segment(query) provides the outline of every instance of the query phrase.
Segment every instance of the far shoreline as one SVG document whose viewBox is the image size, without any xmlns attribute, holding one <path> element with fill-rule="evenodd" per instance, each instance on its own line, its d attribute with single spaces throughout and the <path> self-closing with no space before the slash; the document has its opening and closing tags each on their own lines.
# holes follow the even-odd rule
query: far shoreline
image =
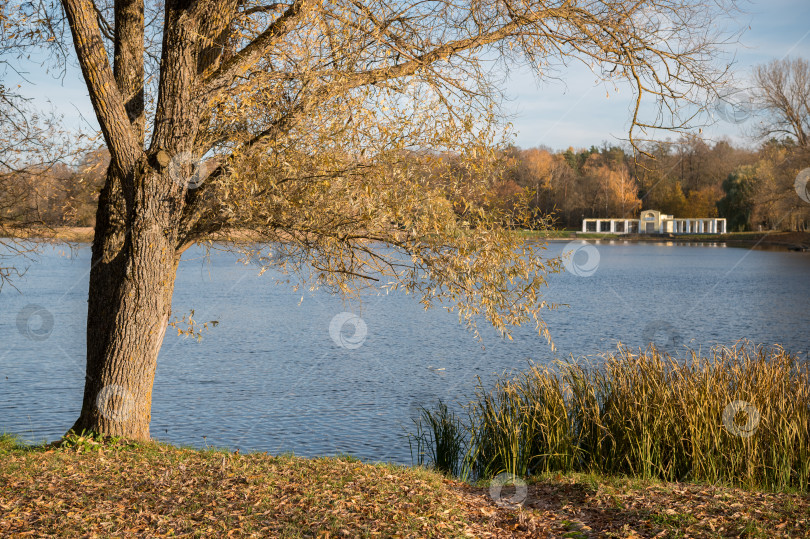
<svg viewBox="0 0 810 539">
<path fill-rule="evenodd" d="M 626 243 L 677 243 L 678 245 L 723 244 L 729 247 L 746 248 L 764 248 L 770 250 L 799 251 L 810 252 L 810 232 L 765 231 L 757 232 L 740 232 L 720 234 L 616 234 L 584 233 L 572 230 L 539 231 L 533 230 L 521 230 L 517 233 L 528 239 L 556 242 L 569 242 L 573 240 L 598 241 L 604 240 L 619 241 Z M 94 227 L 79 227 L 61 226 L 59 227 L 42 227 L 4 231 L 0 237 L 22 240 L 34 240 L 61 243 L 92 243 Z M 213 241 L 232 242 L 250 241 L 249 237 L 227 235 Z"/>
<path fill-rule="evenodd" d="M 687 245 L 714 244 L 723 244 L 729 247 L 748 248 L 766 248 L 770 250 L 799 251 L 810 251 L 810 232 L 767 231 L 757 232 L 742 232 L 719 234 L 616 234 L 584 233 L 576 231 L 555 231 L 548 233 L 537 231 L 524 230 L 519 233 L 523 236 L 530 239 L 545 240 L 551 242 L 569 242 L 573 240 L 598 241 L 607 240 L 628 243 L 649 243 Z"/>
</svg>

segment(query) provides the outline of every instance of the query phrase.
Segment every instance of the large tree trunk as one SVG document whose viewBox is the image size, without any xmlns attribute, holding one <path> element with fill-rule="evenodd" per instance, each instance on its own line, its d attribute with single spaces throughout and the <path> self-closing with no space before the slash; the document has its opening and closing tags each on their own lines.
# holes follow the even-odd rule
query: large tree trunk
<svg viewBox="0 0 810 539">
<path fill-rule="evenodd" d="M 150 149 L 144 149 L 144 0 L 120 0 L 115 2 L 114 65 L 111 69 L 92 1 L 61 0 L 72 31 L 77 55 L 99 123 L 112 158 L 98 206 L 90 276 L 87 327 L 87 367 L 82 411 L 73 428 L 148 441 L 153 383 L 158 355 L 168 323 L 175 276 L 181 252 L 178 239 L 183 224 L 183 246 L 191 244 L 188 230 L 196 220 L 184 214 L 189 179 L 194 171 L 194 146 L 199 129 L 200 108 L 208 102 L 196 86 L 198 72 L 217 68 L 236 1 L 190 3 L 177 1 L 166 1 L 160 76 Z M 200 45 L 210 46 L 207 36 L 213 36 L 215 47 L 199 57 Z"/>
<path fill-rule="evenodd" d="M 153 384 L 158 353 L 162 343 L 170 313 L 174 281 L 180 254 L 176 252 L 176 224 L 171 211 L 172 204 L 167 203 L 166 185 L 172 182 L 142 162 L 135 170 L 136 195 L 126 196 L 122 191 L 122 179 L 111 165 L 105 187 L 100 198 L 92 252 L 87 323 L 87 365 L 84 396 L 81 414 L 73 428 L 77 432 L 86 430 L 140 440 L 148 440 Z"/>
<path fill-rule="evenodd" d="M 190 13 L 186 2 L 166 2 L 164 45 L 151 149 L 144 151 L 144 26 L 144 0 L 120 0 L 115 2 L 114 69 L 110 66 L 92 3 L 79 0 L 62 0 L 78 56 L 100 126 L 112 158 L 98 206 L 90 276 L 87 327 L 87 366 L 82 412 L 72 428 L 148 441 L 153 385 L 158 355 L 170 315 L 174 281 L 179 259 L 178 238 L 187 187 L 177 180 L 190 177 L 194 165 L 189 158 L 197 132 L 199 114 L 192 93 L 196 81 L 198 23 L 203 17 L 198 13 Z"/>
</svg>

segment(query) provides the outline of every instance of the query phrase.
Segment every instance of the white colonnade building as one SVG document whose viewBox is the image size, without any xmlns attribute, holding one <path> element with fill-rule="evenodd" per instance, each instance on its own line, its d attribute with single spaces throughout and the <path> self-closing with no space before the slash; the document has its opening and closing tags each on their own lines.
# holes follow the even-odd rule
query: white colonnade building
<svg viewBox="0 0 810 539">
<path fill-rule="evenodd" d="M 655 210 L 646 210 L 640 213 L 639 219 L 610 218 L 601 219 L 597 218 L 583 219 L 582 232 L 624 234 L 634 233 L 661 234 L 721 234 L 727 232 L 726 218 L 675 218 L 671 215 L 663 214 Z"/>
</svg>

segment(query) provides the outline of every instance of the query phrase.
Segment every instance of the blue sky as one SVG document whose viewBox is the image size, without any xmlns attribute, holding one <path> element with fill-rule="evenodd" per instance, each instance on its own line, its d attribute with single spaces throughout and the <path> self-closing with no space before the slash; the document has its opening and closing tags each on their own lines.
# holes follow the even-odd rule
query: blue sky
<svg viewBox="0 0 810 539">
<path fill-rule="evenodd" d="M 510 101 L 507 108 L 513 116 L 512 122 L 517 133 L 516 144 L 525 148 L 543 145 L 556 149 L 599 145 L 604 141 L 611 143 L 627 138 L 632 100 L 632 96 L 627 90 L 606 97 L 606 87 L 584 65 L 574 65 L 563 75 L 564 82 L 552 81 L 538 85 L 528 69 L 515 72 L 507 84 L 506 90 Z M 734 58 L 733 68 L 743 90 L 753 65 L 788 56 L 800 56 L 810 60 L 810 0 L 752 0 L 740 5 L 744 13 L 736 14 L 730 23 L 744 30 L 737 43 L 726 48 L 729 58 Z M 737 124 L 720 120 L 702 130 L 705 137 L 715 140 L 726 137 L 739 144 L 752 145 L 752 139 L 747 136 L 750 120 Z"/>
<path fill-rule="evenodd" d="M 583 65 L 574 63 L 559 74 L 561 79 L 538 83 L 528 69 L 515 69 L 505 83 L 506 107 L 516 133 L 515 143 L 525 148 L 543 145 L 555 149 L 576 148 L 617 142 L 627 136 L 632 96 L 628 89 L 606 96 L 606 87 Z M 736 58 L 734 69 L 741 82 L 746 79 L 752 66 L 776 58 L 800 56 L 810 59 L 810 0 L 751 0 L 741 5 L 745 13 L 736 15 L 732 24 L 745 30 L 738 42 L 727 48 L 728 56 Z M 23 93 L 32 97 L 43 107 L 48 107 L 48 101 L 64 116 L 69 126 L 83 124 L 85 130 L 96 126 L 87 93 L 81 81 L 78 69 L 71 69 L 63 80 L 55 80 L 31 65 L 28 77 L 35 85 L 24 85 Z M 713 125 L 704 128 L 704 135 L 712 139 L 727 137 L 740 144 L 752 144 L 752 139 L 745 137 L 747 122 L 736 123 L 719 120 Z"/>
</svg>

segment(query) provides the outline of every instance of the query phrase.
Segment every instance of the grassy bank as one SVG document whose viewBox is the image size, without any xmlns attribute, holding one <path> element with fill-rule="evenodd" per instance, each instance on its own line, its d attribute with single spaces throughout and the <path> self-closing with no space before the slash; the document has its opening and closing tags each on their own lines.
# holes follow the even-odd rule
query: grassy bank
<svg viewBox="0 0 810 539">
<path fill-rule="evenodd" d="M 810 500 L 805 496 L 788 493 L 759 493 L 730 488 L 578 474 L 550 474 L 530 479 L 521 505 L 509 507 L 496 503 L 486 483 L 469 485 L 427 469 L 362 463 L 350 458 L 302 458 L 180 448 L 158 443 L 138 444 L 109 440 L 102 443 L 74 436 L 61 446 L 20 446 L 8 437 L 0 437 L 0 537 L 34 536 L 229 537 L 589 537 L 802 537 L 810 533 Z"/>
<path fill-rule="evenodd" d="M 550 368 L 535 366 L 515 377 L 504 377 L 491 389 L 479 388 L 464 417 L 459 417 L 442 404 L 433 409 L 424 409 L 414 441 L 421 461 L 461 477 L 493 477 L 503 472 L 525 477 L 542 473 L 579 472 L 629 476 L 670 481 L 691 481 L 735 485 L 752 489 L 810 491 L 810 366 L 778 347 L 764 347 L 743 343 L 731 348 L 715 347 L 705 356 L 692 351 L 686 359 L 676 360 L 653 349 L 637 352 L 621 347 L 595 367 L 567 361 Z"/>
</svg>

